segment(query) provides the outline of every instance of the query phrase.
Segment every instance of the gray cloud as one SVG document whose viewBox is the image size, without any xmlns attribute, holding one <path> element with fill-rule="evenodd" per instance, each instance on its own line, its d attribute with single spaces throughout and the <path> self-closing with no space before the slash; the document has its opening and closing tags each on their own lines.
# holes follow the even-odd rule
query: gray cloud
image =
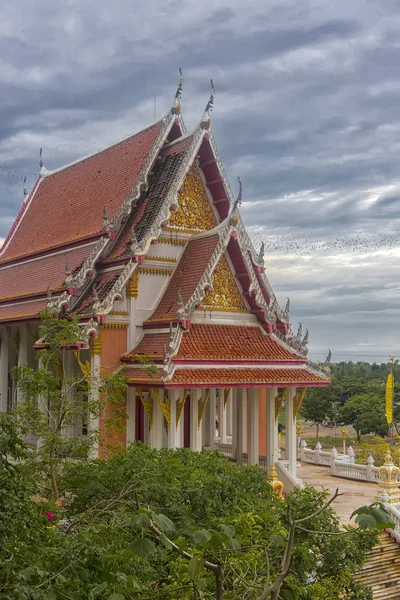
<svg viewBox="0 0 400 600">
<path fill-rule="evenodd" d="M 364 0 L 328 2 L 321 0 L 283 0 L 213 1 L 176 0 L 145 3 L 115 0 L 111 3 L 71 0 L 63 4 L 43 0 L 39 3 L 4 1 L 0 9 L 0 238 L 6 235 L 22 203 L 22 182 L 25 174 L 31 187 L 38 171 L 38 149 L 43 146 L 46 167 L 53 168 L 99 148 L 149 123 L 153 117 L 153 94 L 157 96 L 158 115 L 168 106 L 176 84 L 178 64 L 185 71 L 184 115 L 190 127 L 199 119 L 208 95 L 208 80 L 212 76 L 218 88 L 212 126 L 232 183 L 239 173 L 244 181 L 245 199 L 242 212 L 257 245 L 267 240 L 267 268 L 279 296 L 291 295 L 294 320 L 302 318 L 310 329 L 311 346 L 317 352 L 330 345 L 340 354 L 357 352 L 366 354 L 395 351 L 394 323 L 399 319 L 398 261 L 400 198 L 400 77 L 398 71 L 400 42 L 400 3 L 394 0 L 381 3 Z"/>
</svg>

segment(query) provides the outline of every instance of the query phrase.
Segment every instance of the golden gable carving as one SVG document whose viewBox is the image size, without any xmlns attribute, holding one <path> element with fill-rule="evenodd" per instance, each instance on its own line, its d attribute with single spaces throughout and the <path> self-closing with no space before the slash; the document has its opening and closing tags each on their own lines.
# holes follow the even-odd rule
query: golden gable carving
<svg viewBox="0 0 400 600">
<path fill-rule="evenodd" d="M 192 166 L 187 175 L 178 196 L 179 206 L 177 210 L 170 215 L 169 226 L 197 230 L 210 230 L 216 226 L 216 219 L 210 204 L 203 182 L 196 166 Z"/>
<path fill-rule="evenodd" d="M 247 312 L 247 310 L 238 288 L 238 285 L 235 279 L 224 255 L 222 255 L 213 273 L 212 280 L 213 290 L 206 293 L 202 303 L 201 308 L 208 310 L 231 310 L 234 312 Z"/>
</svg>

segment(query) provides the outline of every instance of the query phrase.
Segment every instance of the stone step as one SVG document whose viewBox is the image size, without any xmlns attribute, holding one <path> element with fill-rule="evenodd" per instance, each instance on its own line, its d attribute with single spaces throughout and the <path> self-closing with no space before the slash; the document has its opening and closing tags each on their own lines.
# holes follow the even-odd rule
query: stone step
<svg viewBox="0 0 400 600">
<path fill-rule="evenodd" d="M 371 588 L 375 600 L 400 600 L 400 544 L 386 532 L 382 532 L 379 536 L 379 542 L 367 555 L 365 563 L 362 570 L 354 576 L 355 581 Z"/>
</svg>

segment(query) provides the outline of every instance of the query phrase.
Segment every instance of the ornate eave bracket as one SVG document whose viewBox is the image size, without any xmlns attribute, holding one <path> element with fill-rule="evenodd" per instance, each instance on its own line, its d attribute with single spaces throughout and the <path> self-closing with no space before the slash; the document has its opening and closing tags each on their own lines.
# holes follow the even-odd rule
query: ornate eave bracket
<svg viewBox="0 0 400 600">
<path fill-rule="evenodd" d="M 68 272 L 64 283 L 65 287 L 74 291 L 79 290 L 87 283 L 88 279 L 95 277 L 96 271 L 95 266 L 105 249 L 108 243 L 108 238 L 102 236 L 96 243 L 89 256 L 85 259 L 77 272 L 73 274 Z"/>
<path fill-rule="evenodd" d="M 99 298 L 95 298 L 92 307 L 92 312 L 97 315 L 107 315 L 112 309 L 115 301 L 123 301 L 126 292 L 125 288 L 128 281 L 131 277 L 138 265 L 133 259 L 130 259 L 108 293 L 105 299 L 101 300 Z"/>
</svg>

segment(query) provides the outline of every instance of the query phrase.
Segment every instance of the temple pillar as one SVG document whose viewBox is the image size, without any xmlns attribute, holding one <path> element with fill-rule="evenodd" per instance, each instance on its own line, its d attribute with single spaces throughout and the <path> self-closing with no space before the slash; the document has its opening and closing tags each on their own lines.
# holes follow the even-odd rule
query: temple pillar
<svg viewBox="0 0 400 600">
<path fill-rule="evenodd" d="M 199 413 L 198 408 L 199 402 L 205 390 L 200 389 L 191 389 L 190 396 L 190 448 L 194 451 L 202 451 L 201 422 L 199 425 L 198 421 Z"/>
<path fill-rule="evenodd" d="M 167 445 L 168 449 L 176 449 L 179 445 L 179 437 L 176 426 L 176 409 L 177 401 L 179 394 L 179 390 L 171 389 L 168 393 L 169 397 L 170 409 L 170 421 L 168 429 L 168 438 Z"/>
<path fill-rule="evenodd" d="M 72 407 L 76 397 L 76 389 L 75 385 L 71 386 L 72 381 L 74 374 L 75 358 L 71 350 L 63 350 L 63 368 L 65 379 L 62 383 L 63 387 L 63 394 L 67 407 L 73 408 Z M 76 414 L 72 423 L 63 427 L 63 435 L 69 438 L 75 437 L 75 428 L 80 428 L 80 434 L 82 431 L 82 421 L 78 422 L 78 417 Z"/>
<path fill-rule="evenodd" d="M 286 427 L 285 431 L 286 441 L 286 458 L 289 464 L 289 471 L 293 477 L 296 477 L 297 451 L 296 438 L 297 438 L 296 427 L 296 419 L 294 415 L 294 404 L 293 400 L 297 389 L 291 386 L 287 391 L 285 402 L 286 410 Z"/>
<path fill-rule="evenodd" d="M 238 465 L 243 465 L 243 455 L 246 451 L 247 445 L 247 392 L 246 388 L 239 388 L 236 390 L 237 406 L 237 418 L 235 431 L 236 431 L 235 457 Z"/>
<path fill-rule="evenodd" d="M 267 451 L 266 455 L 267 465 L 267 473 L 270 473 L 271 468 L 278 460 L 278 419 L 275 414 L 275 399 L 278 394 L 278 387 L 267 388 L 266 417 L 266 422 L 267 432 L 266 441 Z"/>
<path fill-rule="evenodd" d="M 100 376 L 101 346 L 101 341 L 96 338 L 97 343 L 92 342 L 90 349 L 90 361 L 91 365 L 90 380 L 90 388 L 89 392 L 91 401 L 98 406 L 100 400 L 99 396 Z M 89 415 L 88 433 L 96 432 L 99 434 L 100 419 L 98 414 L 94 415 Z M 92 447 L 91 452 L 92 458 L 97 458 L 99 453 L 99 441 L 97 438 Z"/>
<path fill-rule="evenodd" d="M 23 324 L 19 326 L 19 339 L 18 362 L 18 368 L 28 364 L 29 333 L 26 325 Z M 20 389 L 17 387 L 17 403 L 20 404 L 23 400 Z"/>
<path fill-rule="evenodd" d="M 248 427 L 248 464 L 254 465 L 259 464 L 259 439 L 258 416 L 258 406 L 259 402 L 258 395 L 258 388 L 249 388 L 247 392 L 248 401 L 247 399 Z"/>
<path fill-rule="evenodd" d="M 6 412 L 8 407 L 8 385 L 9 363 L 9 335 L 5 327 L 1 332 L 0 345 L 1 343 L 0 350 L 0 412 Z"/>
<path fill-rule="evenodd" d="M 127 345 L 128 351 L 132 350 L 136 344 L 136 306 L 138 294 L 138 290 L 139 274 L 138 270 L 136 269 L 133 274 L 126 287 L 126 296 L 127 308 L 129 316 L 129 325 L 127 333 Z"/>
<path fill-rule="evenodd" d="M 208 402 L 206 406 L 203 418 L 203 446 L 204 446 L 212 450 L 215 449 L 215 442 L 216 420 L 216 389 L 210 389 L 210 393 Z"/>
<path fill-rule="evenodd" d="M 152 390 L 150 391 L 153 401 L 153 421 L 152 426 L 150 432 L 150 444 L 152 448 L 159 449 L 163 448 L 163 439 L 164 417 L 162 410 L 157 398 L 158 398 L 157 391 Z M 159 393 L 163 393 L 162 389 Z"/>
<path fill-rule="evenodd" d="M 218 430 L 220 443 L 227 443 L 227 432 L 226 428 L 227 424 L 226 417 L 226 408 L 224 400 L 224 388 L 219 388 L 218 412 Z"/>
<path fill-rule="evenodd" d="M 127 392 L 127 415 L 126 438 L 126 442 L 127 448 L 136 438 L 136 387 L 128 387 Z"/>
<path fill-rule="evenodd" d="M 226 426 L 227 436 L 230 437 L 232 436 L 232 431 L 233 431 L 232 427 L 233 423 L 232 404 L 232 390 L 233 389 L 229 390 L 229 394 L 226 406 Z"/>
</svg>

